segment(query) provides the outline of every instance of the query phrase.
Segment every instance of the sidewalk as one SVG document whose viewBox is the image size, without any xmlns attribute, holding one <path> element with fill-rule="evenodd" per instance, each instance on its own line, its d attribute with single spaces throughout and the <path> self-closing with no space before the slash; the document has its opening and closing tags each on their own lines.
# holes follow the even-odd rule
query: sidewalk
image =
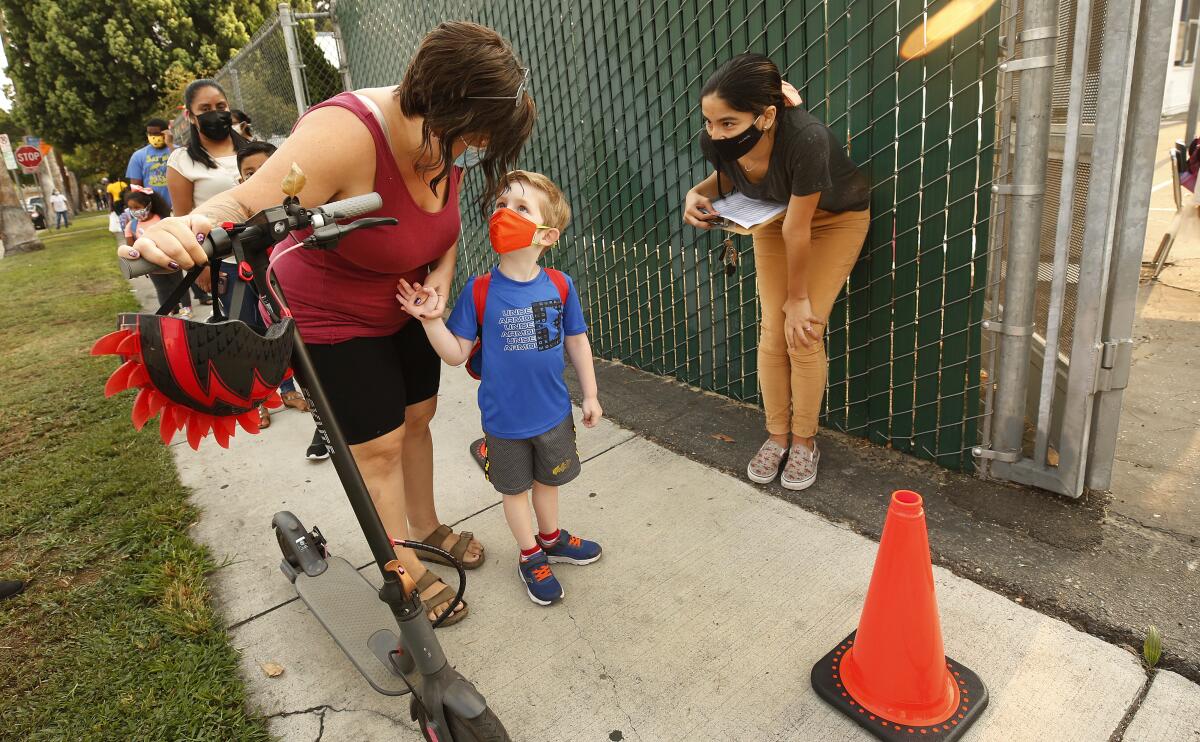
<svg viewBox="0 0 1200 742">
<path fill-rule="evenodd" d="M 594 430 L 579 429 L 584 475 L 563 491 L 563 525 L 604 543 L 606 556 L 594 566 L 558 568 L 567 600 L 546 609 L 529 602 L 515 574 L 515 553 L 495 495 L 466 453 L 479 428 L 472 383 L 460 369 L 445 369 L 434 431 L 438 505 L 444 521 L 475 532 L 488 548 L 488 563 L 469 575 L 470 618 L 438 633 L 452 662 L 482 690 L 515 741 L 571 737 L 588 740 L 860 740 L 864 733 L 817 698 L 807 680 L 812 664 L 855 627 L 873 563 L 876 543 L 724 473 L 686 458 L 606 421 Z M 227 452 L 206 441 L 198 453 L 179 443 L 173 446 L 183 479 L 204 514 L 193 534 L 227 562 L 211 576 L 240 651 L 251 697 L 276 734 L 287 740 L 374 740 L 419 738 L 404 700 L 375 695 L 301 603 L 282 574 L 269 519 L 276 510 L 292 509 L 307 526 L 319 525 L 334 551 L 379 579 L 330 464 L 303 460 L 313 425 L 307 416 L 288 410 L 273 416 L 272 427 L 257 436 L 238 435 Z M 935 567 L 946 651 L 984 677 L 992 702 L 969 740 L 1107 740 L 1125 723 L 1125 740 L 1199 740 L 1200 688 L 1176 674 L 1159 671 L 1151 685 L 1134 655 Z M 270 661 L 284 667 L 283 675 L 269 679 L 260 666 Z"/>
</svg>

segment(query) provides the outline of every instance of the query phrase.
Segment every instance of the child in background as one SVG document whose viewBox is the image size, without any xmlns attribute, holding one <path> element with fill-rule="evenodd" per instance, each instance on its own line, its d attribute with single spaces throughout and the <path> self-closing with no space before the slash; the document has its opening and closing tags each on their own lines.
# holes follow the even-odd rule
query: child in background
<svg viewBox="0 0 1200 742">
<path fill-rule="evenodd" d="M 143 234 L 146 228 L 171 214 L 170 209 L 165 200 L 150 187 L 134 186 L 122 194 L 125 207 L 117 218 L 122 224 L 125 244 L 131 245 Z M 151 273 L 149 276 L 155 288 L 160 305 L 165 303 L 175 289 L 183 280 L 183 274 L 177 271 L 166 274 Z M 185 318 L 191 316 L 191 301 L 188 293 L 184 293 L 181 303 L 172 308 L 172 315 Z"/>
<path fill-rule="evenodd" d="M 249 141 L 238 150 L 237 159 L 239 174 L 239 182 L 245 182 L 256 172 L 277 149 L 275 145 L 261 141 Z M 221 266 L 218 292 L 228 314 L 232 288 L 238 280 L 235 266 L 224 262 Z M 286 406 L 305 412 L 310 411 L 309 404 L 292 379 L 288 379 L 280 387 L 281 397 Z M 307 459 L 317 461 L 329 458 L 330 453 L 319 428 L 314 433 L 312 441 L 305 454 Z M 248 303 L 241 319 L 253 326 L 265 329 L 265 325 L 258 310 L 257 301 Z M 265 407 L 259 407 L 260 427 L 269 427 L 271 417 Z M 246 289 L 257 299 L 252 285 L 247 284 Z"/>
<path fill-rule="evenodd" d="M 581 381 L 585 427 L 594 427 L 603 414 L 599 403 L 593 362 L 580 302 L 571 279 L 561 272 L 543 270 L 537 262 L 570 222 L 570 208 L 558 187 L 542 174 L 514 170 L 503 178 L 488 229 L 492 245 L 501 258 L 490 274 L 468 280 L 447 323 L 443 321 L 443 299 L 430 287 L 415 288 L 402 279 L 397 297 L 406 312 L 420 320 L 433 348 L 446 363 L 457 366 L 470 359 L 477 337 L 482 341 L 477 360 L 481 360 L 479 398 L 487 449 L 486 473 L 490 482 L 503 496 L 504 516 L 520 550 L 518 572 L 532 601 L 543 606 L 562 600 L 564 592 L 549 563 L 591 564 L 602 556 L 600 544 L 574 536 L 558 526 L 559 487 L 578 477 L 580 469 L 571 404 L 564 379 L 564 347 Z M 530 520 L 534 513 L 538 522 L 536 536 Z"/>
</svg>

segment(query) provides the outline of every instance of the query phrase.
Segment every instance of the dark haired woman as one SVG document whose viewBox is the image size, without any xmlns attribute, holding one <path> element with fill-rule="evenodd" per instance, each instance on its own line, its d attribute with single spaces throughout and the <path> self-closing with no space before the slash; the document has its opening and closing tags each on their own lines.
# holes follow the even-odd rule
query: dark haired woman
<svg viewBox="0 0 1200 742">
<path fill-rule="evenodd" d="M 300 200 L 309 207 L 377 190 L 385 203 L 375 215 L 397 217 L 398 225 L 354 233 L 331 252 L 296 250 L 277 262 L 276 273 L 386 529 L 395 537 L 418 538 L 451 551 L 470 569 L 483 564 L 483 547 L 467 533 L 455 533 L 440 523 L 434 506 L 432 441 L 428 425 L 435 411 L 441 363 L 418 323 L 412 322 L 393 297 L 399 279 L 432 287 L 444 297 L 452 283 L 460 225 L 459 188 L 462 171 L 453 162 L 470 147 L 486 147 L 479 165 L 485 176 L 480 205 L 490 198 L 500 177 L 510 169 L 533 127 L 536 111 L 527 90 L 527 73 L 508 43 L 491 29 L 471 23 L 447 21 L 426 35 L 399 86 L 343 93 L 309 110 L 280 148 L 248 181 L 200 206 L 190 218 L 165 220 L 120 254 L 129 258 L 139 254 L 158 264 L 187 267 L 205 259 L 196 239 L 218 221 L 243 221 L 258 210 L 280 203 L 280 182 L 294 161 L 308 177 Z M 411 550 L 397 549 L 398 557 L 416 580 L 430 612 L 441 612 L 453 596 L 453 591 L 421 564 Z M 446 621 L 458 621 L 466 612 L 465 607 Z"/>
<path fill-rule="evenodd" d="M 747 53 L 734 58 L 715 73 L 700 91 L 705 130 L 701 135 L 701 150 L 716 170 L 687 193 L 683 219 L 693 226 L 708 230 L 716 213 L 711 201 L 733 190 L 751 198 L 788 204 L 784 217 L 754 229 L 753 240 L 761 314 L 757 369 L 769 437 L 747 467 L 747 474 L 752 481 L 766 484 L 776 477 L 786 454 L 787 463 L 780 478 L 785 489 L 802 490 L 816 482 L 819 454 L 815 439 L 828 368 L 822 337 L 831 308 L 859 255 L 869 226 L 870 184 L 849 159 L 841 143 L 825 125 L 800 106 L 787 106 L 779 70 L 766 56 Z"/>
<path fill-rule="evenodd" d="M 239 109 L 231 109 L 231 113 L 233 129 L 241 136 L 249 142 L 255 139 L 252 127 L 252 120 L 245 112 Z"/>
<path fill-rule="evenodd" d="M 234 187 L 238 183 L 237 152 L 244 139 L 233 130 L 232 114 L 223 88 L 213 80 L 201 79 L 189 84 L 185 91 L 184 98 L 187 119 L 190 125 L 190 134 L 186 148 L 175 149 L 168 161 L 168 186 L 175 215 L 183 216 L 190 214 L 194 207 Z"/>
</svg>

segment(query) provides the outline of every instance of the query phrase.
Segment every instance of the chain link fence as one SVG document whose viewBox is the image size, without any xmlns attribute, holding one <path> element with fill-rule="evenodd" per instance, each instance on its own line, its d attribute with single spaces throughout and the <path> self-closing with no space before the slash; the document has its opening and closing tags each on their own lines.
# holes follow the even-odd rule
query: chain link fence
<svg viewBox="0 0 1200 742">
<path fill-rule="evenodd" d="M 338 55 L 333 36 L 332 21 L 322 14 L 297 12 L 296 20 L 274 16 L 256 32 L 253 38 L 213 78 L 224 88 L 232 108 L 242 110 L 250 117 L 256 138 L 277 143 L 285 139 L 300 114 L 300 101 L 309 104 L 322 101 L 342 91 Z M 285 37 L 285 23 L 295 30 L 298 75 L 294 76 Z M 185 117 L 181 114 L 171 125 L 177 144 L 185 144 L 190 133 Z M 297 96 L 296 78 L 301 85 Z"/>
<path fill-rule="evenodd" d="M 576 218 L 550 260 L 579 282 L 596 354 L 746 402 L 760 402 L 756 374 L 757 311 L 753 257 L 748 238 L 741 241 L 742 268 L 728 279 L 718 258 L 719 238 L 684 226 L 680 217 L 685 191 L 710 172 L 698 149 L 700 86 L 718 65 L 741 51 L 760 51 L 776 61 L 815 115 L 827 122 L 874 183 L 872 228 L 861 258 L 830 318 L 827 340 L 831 368 L 823 424 L 956 468 L 970 468 L 981 410 L 980 357 L 993 157 L 1000 8 L 996 7 L 925 58 L 903 62 L 899 42 L 947 3 L 882 0 L 683 0 L 549 3 L 341 0 L 336 9 L 356 86 L 395 85 L 424 33 L 444 19 L 468 19 L 493 27 L 509 39 L 532 70 L 531 90 L 540 110 L 539 122 L 520 165 L 546 173 L 565 189 Z M 490 261 L 482 216 L 464 211 L 463 276 L 484 271 Z M 469 177 L 468 193 L 481 184 Z"/>
</svg>

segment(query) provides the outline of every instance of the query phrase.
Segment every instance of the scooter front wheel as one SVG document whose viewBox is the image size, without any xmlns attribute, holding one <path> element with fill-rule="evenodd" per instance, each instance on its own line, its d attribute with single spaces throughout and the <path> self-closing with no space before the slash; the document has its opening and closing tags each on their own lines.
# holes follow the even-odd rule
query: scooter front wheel
<svg viewBox="0 0 1200 742">
<path fill-rule="evenodd" d="M 445 714 L 454 742 L 511 742 L 509 735 L 500 721 L 490 708 L 485 708 L 482 714 L 472 719 L 461 719 L 446 707 Z M 436 740 L 430 736 L 424 708 L 414 700 L 413 704 L 416 717 L 426 742 L 448 742 L 445 740 Z"/>
</svg>

